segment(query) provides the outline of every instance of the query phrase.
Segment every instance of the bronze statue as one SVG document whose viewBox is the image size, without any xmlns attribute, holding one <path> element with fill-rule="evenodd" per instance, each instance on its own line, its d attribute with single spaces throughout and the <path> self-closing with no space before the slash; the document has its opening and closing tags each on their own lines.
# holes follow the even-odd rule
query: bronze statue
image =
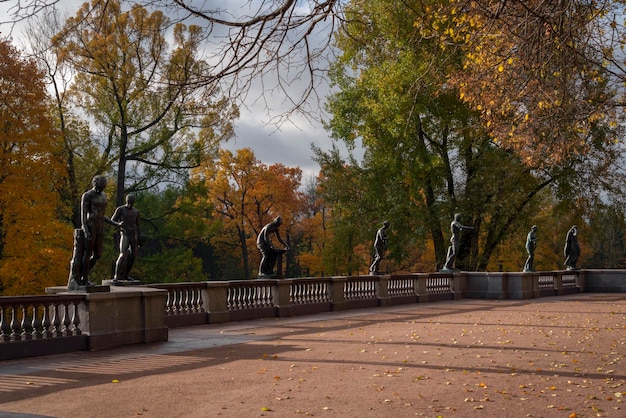
<svg viewBox="0 0 626 418">
<path fill-rule="evenodd" d="M 83 194 L 81 200 L 81 228 L 76 230 L 74 234 L 74 249 L 73 258 L 71 262 L 71 270 L 68 282 L 68 290 L 75 290 L 80 286 L 92 285 L 88 278 L 90 272 L 102 254 L 104 233 L 104 222 L 121 228 L 122 224 L 114 221 L 105 216 L 107 202 L 107 198 L 103 192 L 107 183 L 106 177 L 98 175 L 92 179 L 92 188 Z"/>
<path fill-rule="evenodd" d="M 537 239 L 536 232 L 538 228 L 535 224 L 531 229 L 527 236 L 526 245 L 526 249 L 528 253 L 528 257 L 525 264 L 523 271 L 526 272 L 534 272 L 534 256 L 535 250 L 537 246 Z"/>
<path fill-rule="evenodd" d="M 442 271 L 450 271 L 454 270 L 455 259 L 458 252 L 460 243 L 459 241 L 460 231 L 464 229 L 469 230 L 473 229 L 473 227 L 467 226 L 462 225 L 460 221 L 461 217 L 461 213 L 457 213 L 454 215 L 454 219 L 451 223 L 451 245 L 448 249 L 446 261 Z"/>
<path fill-rule="evenodd" d="M 574 224 L 570 229 L 567 234 L 564 249 L 564 254 L 566 258 L 564 263 L 567 270 L 577 270 L 576 264 L 580 253 L 580 247 L 577 238 L 577 228 Z"/>
<path fill-rule="evenodd" d="M 262 256 L 259 269 L 259 277 L 271 277 L 276 276 L 274 270 L 278 255 L 288 251 L 288 246 L 281 238 L 279 232 L 279 228 L 282 223 L 282 218 L 278 215 L 273 221 L 265 225 L 261 230 L 257 238 L 257 244 Z M 270 237 L 273 233 L 280 243 L 284 245 L 285 249 L 279 249 L 275 248 Z"/>
<path fill-rule="evenodd" d="M 135 196 L 131 194 L 126 196 L 126 204 L 117 208 L 111 218 L 113 221 L 120 222 L 122 226 L 119 245 L 120 253 L 116 262 L 114 281 L 123 280 L 133 280 L 129 277 L 129 273 L 134 263 L 138 251 L 139 227 L 139 212 L 134 206 Z"/>
<path fill-rule="evenodd" d="M 389 221 L 385 221 L 382 227 L 378 229 L 373 246 L 375 250 L 375 256 L 372 264 L 369 269 L 371 275 L 375 275 L 379 274 L 379 266 L 382 259 L 387 248 L 387 243 L 388 239 L 387 230 L 389 226 Z"/>
</svg>

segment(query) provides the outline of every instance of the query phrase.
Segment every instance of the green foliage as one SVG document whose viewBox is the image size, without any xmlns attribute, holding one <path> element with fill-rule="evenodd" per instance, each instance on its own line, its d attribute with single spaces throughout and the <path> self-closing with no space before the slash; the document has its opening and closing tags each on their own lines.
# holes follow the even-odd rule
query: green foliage
<svg viewBox="0 0 626 418">
<path fill-rule="evenodd" d="M 207 280 L 207 276 L 203 273 L 202 264 L 202 260 L 194 256 L 192 249 L 180 247 L 174 248 L 165 248 L 160 252 L 142 257 L 136 272 L 137 277 L 141 277 L 143 283 L 165 283 L 188 282 Z"/>
<path fill-rule="evenodd" d="M 428 35 L 417 29 L 423 3 L 391 3 L 384 1 L 353 2 L 347 10 L 347 24 L 337 36 L 337 43 L 342 52 L 333 68 L 332 77 L 338 90 L 329 100 L 328 109 L 333 116 L 327 125 L 333 136 L 351 146 L 358 137 L 363 143 L 365 154 L 361 167 L 336 160 L 331 154 L 317 156 L 325 176 L 322 181 L 323 196 L 333 209 L 333 215 L 348 224 L 371 224 L 369 235 L 382 218 L 390 218 L 393 236 L 390 257 L 395 258 L 400 268 L 412 268 L 403 261 L 423 248 L 428 248 L 427 239 L 433 243 L 434 254 L 420 253 L 441 265 L 445 258 L 450 222 L 455 212 L 460 211 L 474 228 L 473 232 L 464 234 L 466 252 L 458 257 L 458 266 L 467 269 L 485 269 L 496 248 L 513 232 L 529 221 L 540 200 L 540 192 L 556 180 L 554 174 L 539 178 L 513 155 L 495 146 L 480 124 L 480 113 L 471 109 L 460 98 L 459 92 L 446 80 L 462 68 L 463 50 L 457 45 L 452 48 L 443 48 L 438 37 Z M 345 236 L 335 235 L 334 239 L 355 246 L 354 235 L 345 230 L 340 230 Z M 343 178 L 351 179 L 358 187 L 348 187 Z M 366 243 L 366 237 L 356 238 L 356 243 Z M 346 212 L 344 205 L 354 210 Z"/>
<path fill-rule="evenodd" d="M 583 246 L 583 255 L 587 252 L 587 256 L 583 266 L 586 268 L 626 268 L 626 220 L 624 214 L 624 208 L 617 205 L 609 205 L 595 209 L 589 219 L 589 229 L 582 234 L 588 234 L 581 236 L 581 246 Z"/>
</svg>

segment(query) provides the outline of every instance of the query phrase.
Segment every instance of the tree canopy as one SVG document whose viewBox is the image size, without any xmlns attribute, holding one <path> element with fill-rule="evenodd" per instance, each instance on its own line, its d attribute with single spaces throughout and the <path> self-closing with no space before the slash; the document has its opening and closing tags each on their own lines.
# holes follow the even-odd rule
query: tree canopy
<svg viewBox="0 0 626 418">
<path fill-rule="evenodd" d="M 115 170 L 117 177 L 116 206 L 123 204 L 125 193 L 143 190 L 162 182 L 173 181 L 172 174 L 183 172 L 197 165 L 206 154 L 213 152 L 218 143 L 232 136 L 231 120 L 238 114 L 227 99 L 218 98 L 215 84 L 199 84 L 199 80 L 206 72 L 206 63 L 196 58 L 202 39 L 199 27 L 174 24 L 172 36 L 174 45 L 170 50 L 165 36 L 171 21 L 160 11 L 150 12 L 136 4 L 129 10 L 123 10 L 119 1 L 94 1 L 85 3 L 74 16 L 67 20 L 63 29 L 52 41 L 61 59 L 70 62 L 76 73 L 72 89 L 80 107 L 102 126 L 104 133 L 101 143 L 100 167 Z"/>
<path fill-rule="evenodd" d="M 40 291 L 47 285 L 55 285 L 67 279 L 68 252 L 72 238 L 71 227 L 57 219 L 66 208 L 62 207 L 55 189 L 64 176 L 63 163 L 59 157 L 61 153 L 61 139 L 50 115 L 50 105 L 43 78 L 34 61 L 23 58 L 8 41 L 0 38 L 0 54 L 3 58 L 0 63 L 0 292 L 10 294 Z"/>
<path fill-rule="evenodd" d="M 175 280 L 253 278 L 258 260 L 255 239 L 261 227 L 278 214 L 284 218 L 282 230 L 292 249 L 287 260 L 288 275 L 356 274 L 368 271 L 375 232 L 384 220 L 391 221 L 389 249 L 382 271 L 431 271 L 444 263 L 454 213 L 474 228 L 463 233 L 457 268 L 520 270 L 525 260 L 524 239 L 531 225 L 539 225 L 536 268 L 554 269 L 562 267 L 562 239 L 572 224 L 578 224 L 583 248 L 582 263 L 600 267 L 624 265 L 624 100 L 626 75 L 624 1 L 425 0 L 311 0 L 243 1 L 219 5 L 214 2 L 93 0 L 78 7 L 66 20 L 50 8 L 62 5 L 55 0 L 0 0 L 12 23 L 30 20 L 28 60 L 7 40 L 2 40 L 0 119 L 2 149 L 0 153 L 0 291 L 16 293 L 34 290 L 42 273 L 56 283 L 64 281 L 72 225 L 77 226 L 77 200 L 94 173 L 116 178 L 113 202 L 121 206 L 126 193 L 135 192 L 149 232 L 137 272 L 148 277 L 164 271 Z M 260 162 L 251 149 L 223 150 L 222 145 L 233 136 L 239 105 L 260 86 L 267 112 L 283 123 L 297 110 L 312 117 L 328 83 L 334 88 L 325 98 L 325 126 L 337 145 L 328 151 L 312 144 L 320 170 L 318 178 L 303 187 L 300 167 Z M 285 114 L 272 114 L 276 96 L 291 106 Z M 101 263 L 98 279 L 109 275 L 107 263 Z M 339 152 L 339 142 L 351 152 Z"/>
</svg>

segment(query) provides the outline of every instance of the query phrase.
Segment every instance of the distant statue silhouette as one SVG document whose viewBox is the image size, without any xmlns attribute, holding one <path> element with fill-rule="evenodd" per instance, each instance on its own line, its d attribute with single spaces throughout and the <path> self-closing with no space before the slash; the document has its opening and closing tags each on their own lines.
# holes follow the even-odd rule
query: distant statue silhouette
<svg viewBox="0 0 626 418">
<path fill-rule="evenodd" d="M 288 246 L 281 238 L 279 232 L 279 228 L 282 223 L 282 218 L 278 215 L 274 220 L 264 226 L 261 230 L 257 238 L 257 246 L 261 253 L 261 260 L 259 270 L 259 277 L 271 277 L 276 276 L 274 270 L 278 255 L 288 251 Z M 285 246 L 284 250 L 275 248 L 272 242 L 271 238 L 271 234 L 275 235 L 279 242 Z"/>
<path fill-rule="evenodd" d="M 389 221 L 385 221 L 382 227 L 378 229 L 373 246 L 375 250 L 375 254 L 373 262 L 369 268 L 370 274 L 379 274 L 379 266 L 382 259 L 387 248 L 387 243 L 388 239 L 387 230 L 390 224 Z"/>
<path fill-rule="evenodd" d="M 564 263 L 567 270 L 577 270 L 576 264 L 580 254 L 580 248 L 577 237 L 577 228 L 574 224 L 570 229 L 567 234 L 564 249 L 564 254 L 566 258 Z"/>
<path fill-rule="evenodd" d="M 466 226 L 462 225 L 460 221 L 461 217 L 461 213 L 457 213 L 454 215 L 454 219 L 451 223 L 451 245 L 448 249 L 446 262 L 442 271 L 452 271 L 454 268 L 456 258 L 459 249 L 460 243 L 459 239 L 461 230 L 470 230 L 474 227 Z"/>
<path fill-rule="evenodd" d="M 537 239 L 536 232 L 538 228 L 535 224 L 531 229 L 527 236 L 526 244 L 526 249 L 528 253 L 528 257 L 525 264 L 523 271 L 526 272 L 534 272 L 534 258 L 535 252 L 537 245 Z"/>
</svg>

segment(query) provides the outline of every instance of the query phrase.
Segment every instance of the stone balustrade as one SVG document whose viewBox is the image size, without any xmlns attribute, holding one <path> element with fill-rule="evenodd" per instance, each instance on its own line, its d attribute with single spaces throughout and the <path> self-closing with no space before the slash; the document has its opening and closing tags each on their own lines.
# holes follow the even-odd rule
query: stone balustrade
<svg viewBox="0 0 626 418">
<path fill-rule="evenodd" d="M 65 287 L 49 288 L 46 296 L 0 297 L 0 360 L 88 349 L 95 350 L 130 344 L 166 341 L 169 327 L 220 323 L 268 317 L 280 317 L 363 308 L 466 298 L 501 299 L 526 299 L 580 292 L 626 292 L 626 270 L 582 270 L 527 273 L 475 272 L 328 277 L 158 284 L 131 287 L 111 286 L 110 292 L 84 293 L 67 291 Z"/>
</svg>

